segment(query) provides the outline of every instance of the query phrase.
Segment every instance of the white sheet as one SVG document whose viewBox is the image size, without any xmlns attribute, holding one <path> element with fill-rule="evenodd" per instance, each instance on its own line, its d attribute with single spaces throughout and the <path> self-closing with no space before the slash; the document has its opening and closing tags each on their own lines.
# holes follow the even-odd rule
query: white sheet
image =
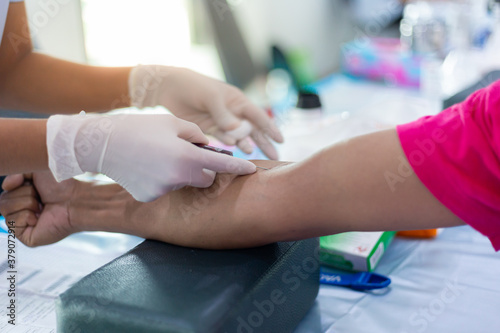
<svg viewBox="0 0 500 333">
<path fill-rule="evenodd" d="M 375 271 L 392 277 L 392 284 L 386 291 L 373 293 L 354 291 L 347 288 L 322 285 L 316 303 L 297 328 L 296 333 L 322 332 L 419 333 L 467 332 L 500 333 L 500 253 L 495 253 L 488 240 L 468 226 L 444 230 L 435 240 L 419 240 L 395 238 Z M 53 302 L 57 295 L 79 279 L 137 244 L 142 239 L 124 235 L 101 233 L 86 233 L 73 236 L 57 244 L 33 249 L 27 248 L 18 242 L 18 269 L 21 277 L 18 281 L 18 300 L 23 309 L 18 312 L 18 324 L 15 328 L 7 325 L 5 317 L 0 323 L 0 332 L 55 332 L 55 315 Z M 6 283 L 0 283 L 0 304 L 7 304 Z M 6 249 L 6 234 L 0 234 L 0 248 Z M 21 281 L 33 273 L 37 274 L 25 282 Z M 3 263 L 6 251 L 1 251 Z M 5 271 L 0 276 L 5 279 Z"/>
<path fill-rule="evenodd" d="M 310 332 L 344 332 L 355 333 L 359 332 L 382 333 L 392 332 L 403 333 L 424 332 L 428 333 L 467 332 L 500 333 L 500 253 L 495 253 L 488 240 L 468 226 L 445 229 L 435 240 L 416 240 L 397 237 L 389 247 L 376 270 L 391 277 L 393 283 L 385 293 L 371 293 L 355 291 L 341 287 L 322 285 L 315 306 L 304 319 L 295 333 Z"/>
</svg>

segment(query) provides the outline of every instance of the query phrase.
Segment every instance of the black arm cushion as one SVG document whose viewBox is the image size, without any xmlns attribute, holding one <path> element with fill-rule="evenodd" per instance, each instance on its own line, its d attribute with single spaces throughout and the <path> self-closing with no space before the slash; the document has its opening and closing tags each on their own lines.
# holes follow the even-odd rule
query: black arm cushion
<svg viewBox="0 0 500 333">
<path fill-rule="evenodd" d="M 314 238 L 302 241 L 277 243 L 252 249 L 221 251 L 204 250 L 181 247 L 155 241 L 147 240 L 125 254 L 88 275 L 58 297 L 56 304 L 58 332 L 240 332 L 244 333 L 261 332 L 289 332 L 293 330 L 314 303 L 319 286 L 318 240 Z"/>
</svg>

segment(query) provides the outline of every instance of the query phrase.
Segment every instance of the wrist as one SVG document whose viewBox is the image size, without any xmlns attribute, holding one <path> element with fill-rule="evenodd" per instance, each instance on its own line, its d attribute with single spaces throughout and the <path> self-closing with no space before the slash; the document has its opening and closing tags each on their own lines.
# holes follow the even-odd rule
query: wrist
<svg viewBox="0 0 500 333">
<path fill-rule="evenodd" d="M 79 231 L 97 231 L 118 232 L 137 235 L 144 237 L 138 229 L 136 224 L 130 217 L 130 212 L 134 211 L 139 203 L 134 200 L 123 188 L 116 184 L 101 184 L 93 182 L 78 182 L 69 201 L 68 208 L 69 217 L 72 225 Z"/>
<path fill-rule="evenodd" d="M 49 167 L 55 179 L 59 182 L 61 181 L 83 173 L 77 160 L 74 147 L 76 136 L 81 125 L 81 120 L 75 117 L 78 116 L 68 116 L 56 115 L 49 118 L 46 125 L 46 141 Z"/>
<path fill-rule="evenodd" d="M 112 131 L 117 119 L 113 122 L 110 117 L 102 115 L 87 115 L 82 111 L 79 115 L 67 116 L 59 115 L 51 116 L 47 122 L 47 149 L 49 160 L 49 167 L 56 180 L 59 182 L 87 172 L 100 172 L 102 156 L 105 150 L 109 136 Z"/>
<path fill-rule="evenodd" d="M 89 172 L 98 173 L 102 172 L 102 165 L 104 154 L 106 150 L 109 138 L 114 128 L 118 126 L 120 116 L 92 115 L 83 115 L 83 111 L 78 120 L 80 122 L 74 142 L 74 150 L 76 159 L 80 169 L 84 172 Z"/>
</svg>

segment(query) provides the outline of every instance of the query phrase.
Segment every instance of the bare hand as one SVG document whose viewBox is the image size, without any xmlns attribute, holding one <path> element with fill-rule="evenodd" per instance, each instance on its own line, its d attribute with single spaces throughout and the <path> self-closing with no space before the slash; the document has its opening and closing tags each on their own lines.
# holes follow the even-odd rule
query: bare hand
<svg viewBox="0 0 500 333">
<path fill-rule="evenodd" d="M 19 174 L 7 176 L 3 184 L 4 192 L 0 197 L 0 211 L 7 221 L 15 221 L 15 235 L 24 244 L 31 247 L 50 244 L 60 240 L 75 232 L 79 231 L 71 224 L 68 210 L 69 202 L 75 188 L 76 180 L 72 179 L 57 183 L 50 172 L 43 172 L 39 173 L 23 175 Z"/>
</svg>

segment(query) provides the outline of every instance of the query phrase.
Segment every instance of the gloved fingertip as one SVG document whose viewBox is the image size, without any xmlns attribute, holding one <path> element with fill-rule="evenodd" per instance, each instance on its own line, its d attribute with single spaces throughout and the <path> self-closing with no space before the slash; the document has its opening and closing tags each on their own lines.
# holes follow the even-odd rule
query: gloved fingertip
<svg viewBox="0 0 500 333">
<path fill-rule="evenodd" d="M 278 143 L 282 143 L 284 142 L 284 138 L 280 130 L 274 125 L 273 124 L 273 128 L 270 134 L 270 136 L 274 141 Z"/>
<path fill-rule="evenodd" d="M 281 132 L 280 133 L 279 129 L 276 135 L 273 139 L 278 143 L 282 143 L 284 142 L 284 138 Z"/>
<path fill-rule="evenodd" d="M 227 145 L 234 146 L 236 143 L 236 139 L 228 135 L 221 131 L 218 131 L 214 133 L 214 135 L 215 137 L 222 142 Z"/>
<path fill-rule="evenodd" d="M 247 154 L 251 154 L 253 151 L 253 147 L 249 141 L 249 139 L 247 138 L 244 139 L 239 141 L 237 145 L 243 152 Z"/>
<path fill-rule="evenodd" d="M 251 162 L 247 160 L 239 158 L 232 158 L 231 164 L 227 166 L 226 172 L 238 175 L 245 175 L 255 173 L 257 169 L 255 165 Z"/>
<path fill-rule="evenodd" d="M 239 174 L 243 175 L 248 174 L 252 174 L 256 172 L 257 170 L 257 169 L 256 165 L 251 162 L 247 161 L 246 162 L 244 168 L 242 168 L 242 172 Z"/>
<path fill-rule="evenodd" d="M 146 203 L 150 202 L 155 200 L 156 198 L 150 195 L 145 194 L 139 195 L 135 193 L 129 192 L 136 201 Z"/>
<path fill-rule="evenodd" d="M 204 134 L 203 140 L 201 142 L 197 142 L 195 143 L 209 144 L 209 138 L 205 135 Z"/>
<path fill-rule="evenodd" d="M 271 160 L 278 160 L 279 158 L 278 152 L 276 150 L 273 146 L 269 146 L 271 147 L 264 149 L 260 148 L 262 149 L 264 154 Z"/>
</svg>

